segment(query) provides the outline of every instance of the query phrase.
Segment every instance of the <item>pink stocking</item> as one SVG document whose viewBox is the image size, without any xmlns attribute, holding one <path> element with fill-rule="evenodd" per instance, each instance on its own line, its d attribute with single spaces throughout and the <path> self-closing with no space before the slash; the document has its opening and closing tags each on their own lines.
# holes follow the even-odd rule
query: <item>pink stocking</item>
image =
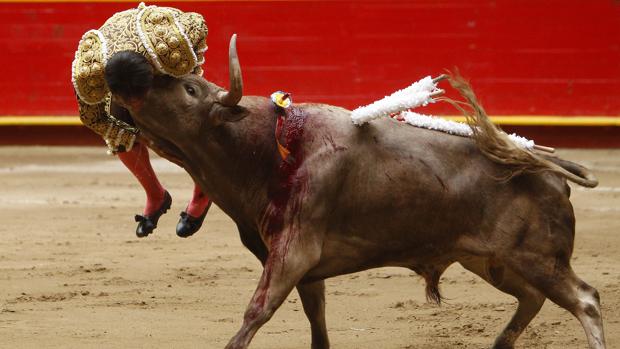
<svg viewBox="0 0 620 349">
<path fill-rule="evenodd" d="M 195 184 L 193 196 L 188 205 L 186 209 L 186 213 L 195 218 L 202 216 L 205 210 L 208 206 L 210 201 L 209 197 L 204 193 L 199 186 Z"/>
<path fill-rule="evenodd" d="M 165 190 L 158 180 L 149 160 L 149 155 L 147 147 L 139 143 L 134 145 L 131 151 L 127 152 L 122 152 L 118 154 L 119 158 L 128 169 L 132 172 L 144 189 L 146 193 L 146 203 L 144 211 L 144 215 L 147 216 L 155 212 L 162 205 L 165 194 Z"/>
</svg>

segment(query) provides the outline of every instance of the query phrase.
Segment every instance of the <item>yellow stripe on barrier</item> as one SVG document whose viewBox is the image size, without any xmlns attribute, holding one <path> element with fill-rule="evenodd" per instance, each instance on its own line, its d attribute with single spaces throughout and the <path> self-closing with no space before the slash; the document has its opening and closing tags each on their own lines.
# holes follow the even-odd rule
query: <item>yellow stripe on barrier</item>
<svg viewBox="0 0 620 349">
<path fill-rule="evenodd" d="M 534 116 L 500 116 L 490 117 L 495 124 L 517 126 L 600 126 L 620 126 L 620 116 L 615 117 L 609 116 Z M 81 126 L 82 124 L 79 117 L 71 116 L 0 116 L 0 126 Z M 466 121 L 464 116 L 442 116 L 447 119 L 462 122 Z"/>
<path fill-rule="evenodd" d="M 0 126 L 81 126 L 82 122 L 80 121 L 79 117 L 71 116 L 0 116 Z"/>
<path fill-rule="evenodd" d="M 494 116 L 490 117 L 493 123 L 500 125 L 523 126 L 608 126 L 620 126 L 620 116 L 613 117 L 611 116 L 545 116 L 534 115 L 530 116 Z M 445 116 L 445 118 L 456 121 L 465 122 L 465 117 L 461 116 Z"/>
</svg>

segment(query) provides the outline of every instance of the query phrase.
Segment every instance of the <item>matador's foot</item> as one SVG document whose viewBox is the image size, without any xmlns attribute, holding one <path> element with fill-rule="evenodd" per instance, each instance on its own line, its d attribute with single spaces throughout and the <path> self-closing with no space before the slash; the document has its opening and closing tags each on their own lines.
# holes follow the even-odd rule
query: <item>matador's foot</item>
<svg viewBox="0 0 620 349">
<path fill-rule="evenodd" d="M 170 195 L 166 190 L 162 205 L 153 213 L 149 215 L 141 216 L 143 215 L 136 215 L 135 219 L 138 224 L 136 229 L 136 233 L 137 237 L 145 237 L 152 233 L 157 226 L 158 221 L 161 216 L 171 207 L 172 200 Z"/>
<path fill-rule="evenodd" d="M 184 238 L 188 237 L 192 235 L 198 231 L 202 225 L 206 216 L 211 205 L 210 201 L 203 213 L 200 217 L 195 218 L 190 215 L 185 211 L 181 212 L 179 221 L 176 227 L 176 232 L 178 236 Z"/>
</svg>

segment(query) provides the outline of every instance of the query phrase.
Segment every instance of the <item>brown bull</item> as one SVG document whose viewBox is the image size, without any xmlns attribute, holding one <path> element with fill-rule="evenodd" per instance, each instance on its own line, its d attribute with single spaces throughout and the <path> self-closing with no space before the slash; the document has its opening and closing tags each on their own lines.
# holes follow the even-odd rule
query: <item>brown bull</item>
<svg viewBox="0 0 620 349">
<path fill-rule="evenodd" d="M 280 142 L 291 154 L 283 161 L 274 136 L 277 118 L 284 112 L 264 97 L 242 97 L 242 79 L 233 36 L 230 51 L 231 91 L 195 76 L 176 78 L 157 76 L 145 96 L 117 93 L 112 83 L 131 82 L 131 64 L 140 64 L 120 56 L 111 59 L 105 73 L 117 101 L 129 108 L 138 126 L 156 149 L 183 166 L 226 214 L 237 223 L 242 241 L 261 261 L 265 269 L 244 316 L 243 325 L 225 348 L 246 348 L 259 328 L 267 322 L 293 289 L 297 288 L 311 326 L 312 348 L 329 348 L 325 318 L 324 279 L 376 267 L 395 266 L 409 268 L 426 278 L 428 298 L 439 302 L 438 281 L 443 271 L 456 261 L 498 289 L 518 298 L 518 309 L 496 341 L 493 348 L 512 348 L 517 338 L 536 315 L 547 298 L 569 311 L 581 322 L 591 348 L 606 348 L 598 292 L 577 277 L 570 265 L 575 231 L 575 219 L 566 178 L 588 187 L 598 183 L 586 169 L 570 162 L 515 148 L 489 122 L 469 88 L 461 83 L 453 82 L 474 108 L 477 131 L 474 140 L 410 126 L 385 117 L 358 128 L 351 123 L 350 110 L 323 104 L 299 104 L 288 111 Z"/>
</svg>

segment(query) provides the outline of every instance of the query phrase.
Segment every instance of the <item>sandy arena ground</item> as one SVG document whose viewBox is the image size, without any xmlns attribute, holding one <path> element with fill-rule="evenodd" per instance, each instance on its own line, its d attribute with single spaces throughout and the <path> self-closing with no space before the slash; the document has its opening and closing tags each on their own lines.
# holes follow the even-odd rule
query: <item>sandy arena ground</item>
<svg viewBox="0 0 620 349">
<path fill-rule="evenodd" d="M 141 210 L 145 198 L 142 190 L 117 159 L 106 156 L 104 148 L 2 147 L 0 151 L 0 312 L 0 348 L 222 348 L 240 326 L 243 312 L 261 273 L 260 263 L 241 245 L 233 223 L 217 207 L 212 208 L 201 231 L 190 239 L 177 239 L 174 229 L 180 212 L 191 194 L 192 184 L 188 176 L 175 166 L 161 159 L 154 160 L 156 170 L 173 196 L 173 209 L 162 218 L 155 234 L 143 239 L 135 238 L 133 216 Z M 512 298 L 499 292 L 474 275 L 454 264 L 442 277 L 441 286 L 448 302 L 440 307 L 425 303 L 423 281 L 405 269 L 383 268 L 327 280 L 327 319 L 333 348 L 405 348 L 489 348 L 495 337 L 511 317 L 516 304 Z M 573 186 L 572 200 L 577 215 L 577 232 L 573 264 L 578 274 L 601 292 L 609 348 L 620 347 L 620 160 L 620 150 L 580 151 L 560 151 L 563 157 L 582 163 L 595 171 L 601 183 L 594 191 Z M 585 337 L 577 319 L 548 301 L 518 343 L 519 348 L 587 348 Z M 309 328 L 297 295 L 294 291 L 271 321 L 260 330 L 251 348 L 310 348 Z"/>
</svg>

